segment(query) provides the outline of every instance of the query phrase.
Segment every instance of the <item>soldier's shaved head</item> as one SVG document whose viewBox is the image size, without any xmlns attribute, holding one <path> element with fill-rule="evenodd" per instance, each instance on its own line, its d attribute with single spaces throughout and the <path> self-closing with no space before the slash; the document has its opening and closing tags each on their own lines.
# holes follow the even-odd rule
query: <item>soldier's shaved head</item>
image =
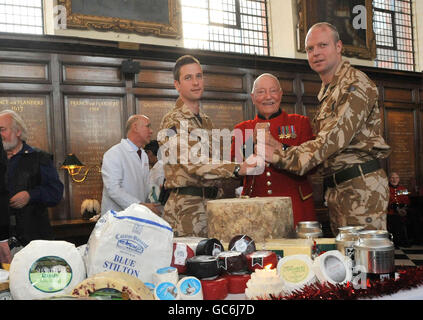
<svg viewBox="0 0 423 320">
<path fill-rule="evenodd" d="M 308 31 L 305 39 L 305 43 L 307 46 L 307 40 L 311 32 L 318 28 L 330 30 L 332 34 L 334 43 L 337 43 L 340 39 L 339 33 L 336 27 L 333 25 L 327 22 L 321 22 L 314 24 Z"/>
</svg>

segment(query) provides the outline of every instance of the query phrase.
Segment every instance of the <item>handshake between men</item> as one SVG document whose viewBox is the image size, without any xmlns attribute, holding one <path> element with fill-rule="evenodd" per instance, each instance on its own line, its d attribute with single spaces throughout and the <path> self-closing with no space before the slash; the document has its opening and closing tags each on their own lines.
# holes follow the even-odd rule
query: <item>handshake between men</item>
<svg viewBox="0 0 423 320">
<path fill-rule="evenodd" d="M 274 138 L 271 134 L 269 129 L 271 123 L 265 122 L 263 123 L 257 123 L 257 124 L 254 130 L 253 140 L 254 142 L 254 153 L 247 158 L 245 162 L 246 170 L 246 175 L 260 175 L 264 170 L 265 162 L 272 163 L 274 162 L 273 157 L 275 150 L 283 149 L 288 146 L 281 143 Z"/>
</svg>

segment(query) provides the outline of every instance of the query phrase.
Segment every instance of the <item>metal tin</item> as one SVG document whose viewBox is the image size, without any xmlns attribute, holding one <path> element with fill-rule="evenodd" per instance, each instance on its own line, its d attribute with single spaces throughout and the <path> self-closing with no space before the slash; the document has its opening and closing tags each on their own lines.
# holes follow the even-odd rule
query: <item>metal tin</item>
<svg viewBox="0 0 423 320">
<path fill-rule="evenodd" d="M 348 257 L 352 260 L 354 266 L 354 246 L 355 242 L 359 239 L 358 233 L 364 229 L 364 226 L 346 226 L 338 228 L 339 232 L 335 239 L 336 248 L 344 255 Z"/>
<path fill-rule="evenodd" d="M 323 237 L 322 227 L 319 221 L 299 221 L 296 227 L 296 230 L 297 238 L 319 238 Z"/>
<path fill-rule="evenodd" d="M 384 230 L 366 230 L 359 232 L 359 240 L 354 244 L 355 256 L 355 263 L 357 267 L 360 266 L 364 272 L 374 274 L 389 274 L 395 272 L 395 248 L 392 239 L 392 234 Z"/>
</svg>

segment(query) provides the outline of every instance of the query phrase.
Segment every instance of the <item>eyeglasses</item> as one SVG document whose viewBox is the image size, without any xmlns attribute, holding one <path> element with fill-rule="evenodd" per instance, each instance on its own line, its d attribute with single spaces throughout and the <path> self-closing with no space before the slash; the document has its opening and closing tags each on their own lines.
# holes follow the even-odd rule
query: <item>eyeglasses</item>
<svg viewBox="0 0 423 320">
<path fill-rule="evenodd" d="M 264 89 L 258 89 L 254 91 L 254 94 L 258 96 L 263 96 L 267 94 L 268 92 L 271 95 L 276 95 L 280 93 L 281 91 L 281 89 L 277 88 L 272 88 L 268 90 Z"/>
</svg>

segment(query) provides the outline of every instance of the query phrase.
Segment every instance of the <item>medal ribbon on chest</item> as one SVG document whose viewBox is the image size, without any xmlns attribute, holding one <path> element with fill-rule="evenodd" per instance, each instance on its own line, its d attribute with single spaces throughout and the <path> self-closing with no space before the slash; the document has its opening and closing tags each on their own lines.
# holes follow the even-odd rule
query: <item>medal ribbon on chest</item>
<svg viewBox="0 0 423 320">
<path fill-rule="evenodd" d="M 278 127 L 278 135 L 279 139 L 295 139 L 297 136 L 294 125 L 282 126 Z"/>
</svg>

